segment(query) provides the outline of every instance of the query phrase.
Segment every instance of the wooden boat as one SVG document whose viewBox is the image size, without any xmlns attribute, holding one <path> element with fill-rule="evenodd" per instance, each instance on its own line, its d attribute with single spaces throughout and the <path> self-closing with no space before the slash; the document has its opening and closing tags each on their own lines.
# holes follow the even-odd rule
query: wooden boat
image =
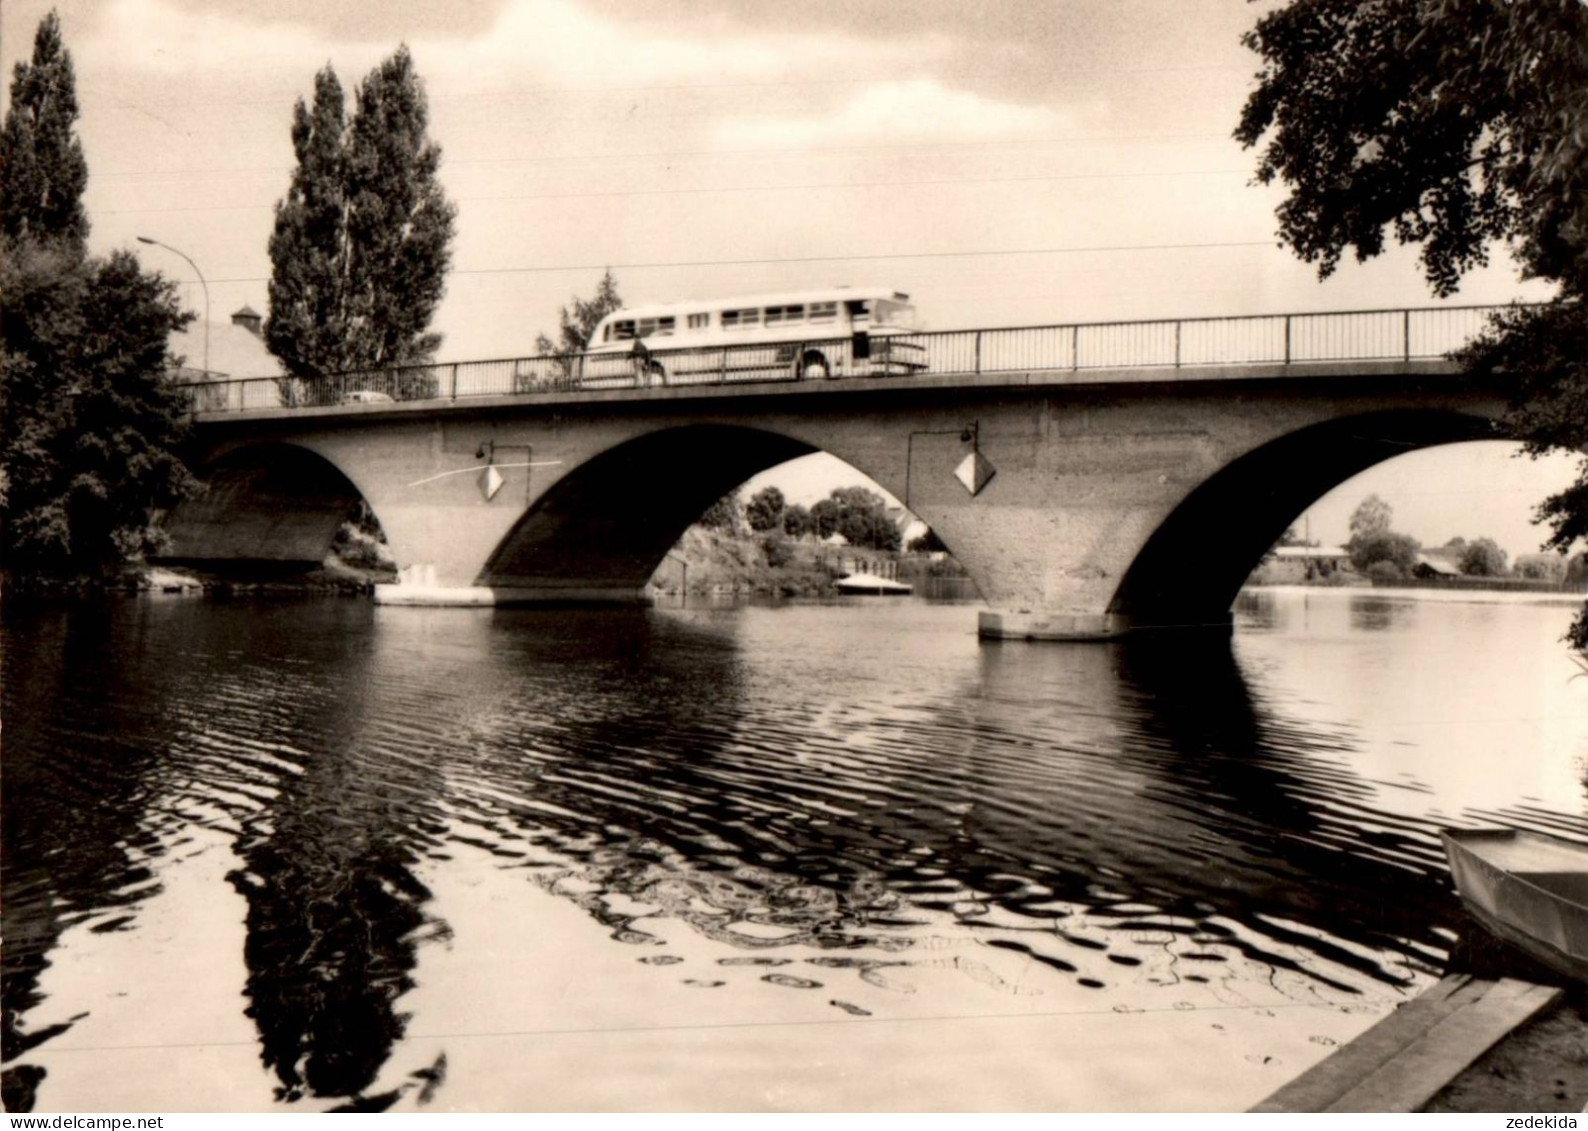
<svg viewBox="0 0 1588 1131">
<path fill-rule="evenodd" d="M 1543 834 L 1510 829 L 1448 830 L 1441 833 L 1455 885 L 1467 908 L 1486 928 L 1548 966 L 1572 978 L 1588 982 L 1588 845 Z"/>
</svg>

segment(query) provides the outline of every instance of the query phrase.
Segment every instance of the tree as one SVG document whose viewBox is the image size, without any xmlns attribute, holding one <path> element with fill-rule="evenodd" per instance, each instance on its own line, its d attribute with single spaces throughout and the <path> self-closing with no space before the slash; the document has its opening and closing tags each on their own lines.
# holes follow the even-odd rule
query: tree
<svg viewBox="0 0 1588 1131">
<path fill-rule="evenodd" d="M 1542 552 L 1519 555 L 1515 563 L 1515 572 L 1525 579 L 1559 582 L 1565 578 L 1567 571 L 1567 561 L 1562 554 Z"/>
<path fill-rule="evenodd" d="M 799 538 L 814 531 L 814 526 L 811 511 L 801 504 L 795 504 L 784 509 L 782 519 L 782 527 L 785 534 L 793 538 Z"/>
<path fill-rule="evenodd" d="M 156 274 L 144 274 L 133 255 L 119 251 L 106 260 L 84 260 L 62 242 L 6 237 L 0 258 L 0 322 L 4 348 L 0 363 L 0 414 L 8 421 L 0 446 L 5 491 L 0 503 L 0 534 L 7 566 L 21 577 L 104 575 L 164 544 L 154 519 L 194 489 L 195 483 L 179 455 L 187 421 L 184 398 L 170 380 L 169 335 L 191 319 L 179 309 L 174 285 Z"/>
<path fill-rule="evenodd" d="M 947 552 L 947 548 L 933 529 L 927 528 L 923 533 L 910 541 L 906 548 L 911 554 L 926 554 Z"/>
<path fill-rule="evenodd" d="M 73 65 L 63 42 L 58 16 L 53 10 L 37 25 L 31 62 L 16 63 L 10 95 L 11 104 L 0 137 L 0 233 L 17 238 L 65 240 L 81 256 L 90 227 L 80 199 L 87 183 L 87 163 L 73 125 L 79 116 Z"/>
<path fill-rule="evenodd" d="M 543 333 L 538 335 L 535 346 L 537 355 L 554 357 L 559 370 L 565 378 L 573 375 L 574 359 L 588 348 L 590 336 L 602 319 L 623 305 L 612 270 L 606 269 L 593 296 L 586 301 L 574 295 L 570 300 L 570 305 L 559 309 L 559 336 L 556 342 Z"/>
<path fill-rule="evenodd" d="M 825 540 L 837 533 L 841 511 L 839 505 L 832 497 L 819 500 L 810 508 L 811 529 L 819 539 Z"/>
<path fill-rule="evenodd" d="M 1378 563 L 1388 563 L 1395 568 L 1399 576 L 1409 576 L 1416 565 L 1420 547 L 1416 540 L 1405 534 L 1386 531 L 1352 539 L 1349 547 L 1350 559 L 1354 568 L 1363 573 L 1367 573 Z"/>
<path fill-rule="evenodd" d="M 314 109 L 295 104 L 292 133 L 297 165 L 287 196 L 279 203 L 271 243 L 272 273 L 266 341 L 295 378 L 315 378 L 337 373 L 421 365 L 430 360 L 442 339 L 427 329 L 443 296 L 456 210 L 446 199 L 438 179 L 441 151 L 427 136 L 428 114 L 425 91 L 404 45 L 359 83 L 352 120 L 346 122 L 341 87 L 329 66 L 316 76 Z M 395 393 L 404 398 L 433 395 L 436 385 L 430 374 L 418 373 L 396 381 Z M 311 381 L 311 399 L 328 399 L 346 390 Z"/>
<path fill-rule="evenodd" d="M 1375 493 L 1364 499 L 1352 514 L 1349 523 L 1351 542 L 1384 534 L 1390 532 L 1393 515 L 1392 507 Z"/>
<path fill-rule="evenodd" d="M 743 519 L 736 490 L 722 496 L 707 509 L 698 521 L 699 525 L 733 534 L 738 533 L 742 529 Z"/>
<path fill-rule="evenodd" d="M 768 486 L 759 491 L 749 499 L 746 510 L 746 518 L 751 530 L 758 532 L 770 531 L 780 527 L 785 506 L 785 499 L 781 490 L 774 486 Z"/>
<path fill-rule="evenodd" d="M 1526 275 L 1556 284 L 1556 298 L 1540 307 L 1512 309 L 1492 322 L 1488 332 L 1456 356 L 1470 374 L 1507 380 L 1512 405 L 1506 423 L 1531 454 L 1588 447 L 1588 130 L 1588 5 L 1578 0 L 1377 0 L 1295 0 L 1263 16 L 1243 41 L 1263 58 L 1258 86 L 1245 105 L 1235 137 L 1249 148 L 1268 138 L 1256 168 L 1259 182 L 1285 181 L 1291 193 L 1278 211 L 1280 239 L 1327 276 L 1348 248 L 1362 261 L 1382 252 L 1389 231 L 1403 244 L 1418 244 L 1429 285 L 1441 297 L 1455 292 L 1464 273 L 1486 261 L 1492 242 L 1506 240 Z M 1588 534 L 1588 462 L 1582 463 L 1575 483 L 1542 503 L 1537 517 L 1552 528 L 1546 547 L 1566 551 Z M 1588 647 L 1587 608 L 1567 637 L 1578 647 Z"/>
<path fill-rule="evenodd" d="M 270 312 L 264 326 L 265 342 L 290 374 L 301 379 L 350 371 L 357 365 L 346 327 L 348 259 L 347 208 L 344 174 L 345 102 L 343 88 L 329 65 L 316 75 L 312 111 L 300 97 L 293 108 L 292 141 L 297 164 L 286 196 L 276 204 L 275 224 L 268 246 L 273 269 L 268 291 Z"/>
<path fill-rule="evenodd" d="M 849 544 L 858 547 L 882 550 L 898 550 L 902 541 L 897 524 L 887 515 L 886 504 L 882 497 L 864 487 L 850 486 L 832 489 L 828 498 L 818 503 L 811 513 L 823 538 L 831 535 L 824 527 L 830 522 L 831 531 L 842 535 Z"/>
<path fill-rule="evenodd" d="M 1458 564 L 1462 573 L 1467 575 L 1493 577 L 1503 576 L 1507 570 L 1507 553 L 1492 538 L 1482 537 L 1468 543 L 1463 550 Z"/>
<path fill-rule="evenodd" d="M 354 352 L 362 365 L 401 366 L 429 360 L 441 343 L 440 335 L 426 331 L 444 293 L 456 212 L 443 193 L 438 177 L 442 151 L 427 138 L 428 114 L 426 96 L 405 44 L 361 82 L 355 96 L 356 110 L 349 128 L 346 159 L 349 309 L 349 327 L 355 338 Z"/>
<path fill-rule="evenodd" d="M 73 69 L 53 11 L 37 29 L 32 62 L 17 65 L 0 146 L 0 420 L 0 547 L 6 567 L 18 577 L 102 575 L 162 544 L 155 517 L 196 487 L 179 454 L 186 427 L 185 400 L 170 381 L 169 335 L 190 320 L 178 307 L 174 285 L 156 274 L 144 275 L 135 258 L 124 251 L 98 261 L 84 255 L 88 224 L 80 200 L 88 172 L 73 126 L 78 116 Z"/>
</svg>

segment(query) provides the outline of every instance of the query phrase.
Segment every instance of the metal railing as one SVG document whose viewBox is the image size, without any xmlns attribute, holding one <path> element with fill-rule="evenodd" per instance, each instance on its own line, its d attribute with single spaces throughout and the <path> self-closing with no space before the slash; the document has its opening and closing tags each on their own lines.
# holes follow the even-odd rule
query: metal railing
<svg viewBox="0 0 1588 1131">
<path fill-rule="evenodd" d="M 194 413 L 424 401 L 451 402 L 485 396 L 524 396 L 603 389 L 742 384 L 821 379 L 872 379 L 906 375 L 966 375 L 1138 368 L 1178 369 L 1235 365 L 1287 365 L 1319 362 L 1406 361 L 1443 357 L 1483 331 L 1491 315 L 1509 308 L 1496 306 L 1448 307 L 1096 323 L 898 334 L 676 349 L 657 348 L 409 366 L 308 378 L 274 377 L 194 382 L 186 386 Z"/>
</svg>

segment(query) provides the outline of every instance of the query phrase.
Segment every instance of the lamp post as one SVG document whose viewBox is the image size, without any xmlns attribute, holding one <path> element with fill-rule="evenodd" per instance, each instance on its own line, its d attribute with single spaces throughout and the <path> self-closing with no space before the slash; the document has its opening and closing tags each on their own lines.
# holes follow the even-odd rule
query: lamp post
<svg viewBox="0 0 1588 1131">
<path fill-rule="evenodd" d="M 197 276 L 203 290 L 205 303 L 204 318 L 203 353 L 203 371 L 205 381 L 209 376 L 209 344 L 210 302 L 207 284 L 201 272 L 194 261 L 182 251 L 149 237 L 137 236 L 138 242 L 147 245 L 160 247 L 177 255 L 189 264 Z"/>
</svg>

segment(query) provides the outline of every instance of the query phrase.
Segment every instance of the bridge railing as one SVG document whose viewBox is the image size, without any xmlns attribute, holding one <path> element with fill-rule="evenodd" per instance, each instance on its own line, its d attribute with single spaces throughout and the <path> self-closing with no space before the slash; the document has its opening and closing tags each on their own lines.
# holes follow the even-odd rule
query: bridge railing
<svg viewBox="0 0 1588 1131">
<path fill-rule="evenodd" d="M 984 374 L 1122 368 L 1186 368 L 1225 365 L 1429 359 L 1444 356 L 1472 339 L 1503 306 L 1451 306 L 1430 308 L 1071 324 L 871 336 L 866 340 L 815 336 L 803 341 L 680 349 L 640 348 L 630 352 L 528 357 L 401 367 L 306 378 L 285 377 L 195 382 L 185 385 L 193 412 L 210 413 L 269 408 L 372 404 L 636 387 L 741 384 L 834 377 L 867 379 L 906 375 Z"/>
</svg>

